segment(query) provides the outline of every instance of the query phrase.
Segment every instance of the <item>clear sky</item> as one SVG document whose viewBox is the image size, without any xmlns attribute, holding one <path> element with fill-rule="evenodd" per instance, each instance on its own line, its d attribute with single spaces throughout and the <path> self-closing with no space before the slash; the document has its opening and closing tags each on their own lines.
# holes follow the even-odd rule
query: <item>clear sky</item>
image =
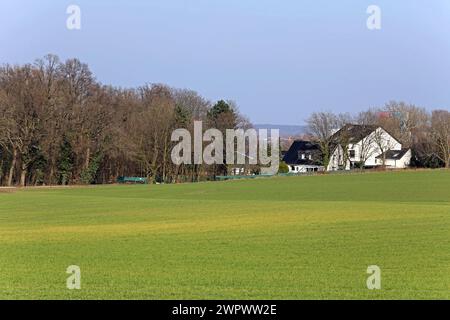
<svg viewBox="0 0 450 320">
<path fill-rule="evenodd" d="M 225 99 L 235 100 L 241 109 L 254 123 L 299 124 L 314 110 L 329 110 L 337 112 L 354 112 L 373 106 L 379 106 L 392 99 L 401 100 L 426 107 L 450 109 L 450 0 L 309 0 L 38 0 L 0 0 L 0 63 L 26 63 L 50 53 L 58 54 L 62 59 L 77 57 L 88 64 L 101 83 L 127 87 L 137 86 L 147 83 L 165 83 L 172 86 L 196 90 L 210 100 Z M 81 30 L 67 30 L 66 25 L 66 9 L 71 3 L 81 7 Z M 370 30 L 366 27 L 367 7 L 373 3 L 381 8 L 381 30 Z"/>
</svg>

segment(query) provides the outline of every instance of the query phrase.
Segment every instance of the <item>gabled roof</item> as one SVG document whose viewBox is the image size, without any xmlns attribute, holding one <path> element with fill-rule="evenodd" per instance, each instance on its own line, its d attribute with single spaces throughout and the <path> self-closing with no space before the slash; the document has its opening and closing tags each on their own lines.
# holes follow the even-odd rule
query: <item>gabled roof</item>
<svg viewBox="0 0 450 320">
<path fill-rule="evenodd" d="M 292 145 L 288 151 L 283 158 L 283 161 L 288 164 L 295 164 L 314 165 L 318 163 L 314 160 L 309 160 L 308 158 L 304 159 L 299 158 L 299 153 L 311 154 L 314 153 L 320 153 L 320 146 L 316 143 L 308 141 L 300 140 L 296 140 Z"/>
<path fill-rule="evenodd" d="M 383 159 L 383 158 L 385 154 L 385 159 L 394 160 L 398 160 L 402 159 L 405 155 L 410 149 L 408 148 L 403 148 L 405 149 L 397 150 L 389 150 L 382 154 L 376 157 L 378 159 Z"/>
<path fill-rule="evenodd" d="M 332 141 L 337 143 L 343 139 L 349 143 L 358 143 L 377 129 L 379 128 L 379 126 L 373 125 L 362 125 L 346 124 L 332 136 Z"/>
<path fill-rule="evenodd" d="M 332 145 L 336 146 L 335 145 L 339 144 L 343 141 L 347 141 L 349 143 L 354 144 L 359 142 L 370 135 L 373 132 L 380 128 L 388 134 L 396 141 L 401 144 L 401 143 L 398 139 L 385 129 L 383 127 L 376 125 L 364 125 L 350 124 L 346 124 L 332 136 Z"/>
</svg>

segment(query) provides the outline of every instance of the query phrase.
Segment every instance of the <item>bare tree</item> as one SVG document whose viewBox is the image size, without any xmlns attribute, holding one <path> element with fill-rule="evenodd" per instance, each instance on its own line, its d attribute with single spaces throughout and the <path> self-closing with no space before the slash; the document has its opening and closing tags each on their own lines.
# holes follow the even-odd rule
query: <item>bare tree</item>
<svg viewBox="0 0 450 320">
<path fill-rule="evenodd" d="M 351 159 L 350 150 L 353 146 L 353 137 L 348 130 L 339 130 L 338 133 L 334 137 L 334 143 L 342 148 L 343 155 L 342 156 L 343 166 L 346 167 L 346 165 L 351 163 Z M 338 128 L 344 128 L 348 125 L 351 125 L 354 121 L 353 116 L 347 113 L 345 114 L 339 114 L 337 117 L 337 124 Z"/>
<path fill-rule="evenodd" d="M 310 134 L 313 135 L 315 139 L 320 146 L 322 152 L 323 160 L 323 164 L 326 168 L 330 162 L 331 152 L 332 136 L 334 132 L 338 129 L 339 123 L 338 117 L 334 114 L 330 112 L 315 112 L 308 118 L 307 122 Z"/>
<path fill-rule="evenodd" d="M 387 112 L 389 116 L 387 117 L 380 117 L 378 124 L 392 134 L 406 147 L 411 147 L 413 144 L 415 135 L 419 133 L 427 123 L 429 118 L 428 114 L 425 109 L 416 106 L 412 104 L 408 104 L 404 102 L 391 101 L 385 105 L 382 111 Z"/>
<path fill-rule="evenodd" d="M 165 181 L 167 172 L 171 141 L 170 142 L 171 132 L 173 130 L 174 120 L 175 102 L 168 87 L 161 85 L 147 86 L 140 88 L 140 92 L 142 105 L 140 111 L 133 117 L 136 127 L 133 133 L 134 138 L 133 149 L 135 157 L 143 167 L 147 176 L 151 182 L 156 180 Z"/>
<path fill-rule="evenodd" d="M 432 113 L 432 118 L 431 122 L 432 128 L 432 133 L 433 143 L 435 147 L 437 156 L 444 164 L 446 168 L 450 168 L 450 112 L 445 110 L 437 110 Z"/>
<path fill-rule="evenodd" d="M 384 167 L 386 164 L 386 152 L 394 148 L 395 147 L 395 143 L 384 129 L 380 128 L 378 128 L 371 134 L 372 138 L 371 138 L 377 147 L 378 148 L 377 153 L 378 151 L 381 155 L 382 159 L 382 166 Z"/>
<path fill-rule="evenodd" d="M 6 66 L 3 71 L 2 86 L 6 95 L 6 104 L 10 116 L 7 116 L 4 126 L 6 139 L 11 147 L 13 156 L 8 184 L 11 184 L 15 165 L 20 159 L 20 185 L 25 187 L 28 169 L 40 152 L 38 142 L 41 138 L 43 134 L 42 128 L 45 109 L 43 105 L 44 96 L 36 76 L 36 70 L 30 65 L 26 65 L 22 67 L 17 67 Z"/>
<path fill-rule="evenodd" d="M 364 166 L 368 159 L 372 157 L 377 151 L 373 146 L 376 144 L 375 140 L 377 135 L 372 134 L 368 134 L 359 142 L 358 146 L 359 150 L 358 149 L 359 159 L 359 166 L 361 170 L 364 169 Z M 360 112 L 357 117 L 356 122 L 361 128 L 361 130 L 365 132 L 369 132 L 372 130 L 376 130 L 378 126 L 376 121 L 376 117 L 373 111 L 369 110 L 370 111 Z"/>
<path fill-rule="evenodd" d="M 34 66 L 36 70 L 36 75 L 40 90 L 42 90 L 44 114 L 43 120 L 43 130 L 42 139 L 39 143 L 43 154 L 47 162 L 47 176 L 45 180 L 47 184 L 54 184 L 58 182 L 55 177 L 57 169 L 56 168 L 64 132 L 63 117 L 64 107 L 62 98 L 60 93 L 63 80 L 62 75 L 60 71 L 61 65 L 58 57 L 54 55 L 48 55 L 41 59 L 36 60 Z"/>
</svg>

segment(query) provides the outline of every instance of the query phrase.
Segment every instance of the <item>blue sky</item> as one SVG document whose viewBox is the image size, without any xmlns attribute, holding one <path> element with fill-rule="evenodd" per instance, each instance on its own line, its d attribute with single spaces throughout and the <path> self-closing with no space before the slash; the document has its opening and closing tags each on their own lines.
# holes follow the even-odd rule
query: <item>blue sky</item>
<svg viewBox="0 0 450 320">
<path fill-rule="evenodd" d="M 340 0 L 277 0 L 70 0 L 0 0 L 0 63 L 26 63 L 51 52 L 62 58 L 77 57 L 88 64 L 101 83 L 127 87 L 137 86 L 147 83 L 164 83 L 177 87 L 194 89 L 210 100 L 234 99 L 244 113 L 255 123 L 302 124 L 309 113 L 315 110 L 329 110 L 337 112 L 356 112 L 372 106 L 379 106 L 392 99 L 405 101 L 432 109 L 439 108 L 450 109 L 450 1 L 446 0 Z M 66 8 L 71 4 L 79 5 L 82 13 L 82 29 L 77 32 L 66 29 Z M 382 9 L 382 30 L 371 31 L 366 28 L 367 7 L 373 3 Z"/>
</svg>

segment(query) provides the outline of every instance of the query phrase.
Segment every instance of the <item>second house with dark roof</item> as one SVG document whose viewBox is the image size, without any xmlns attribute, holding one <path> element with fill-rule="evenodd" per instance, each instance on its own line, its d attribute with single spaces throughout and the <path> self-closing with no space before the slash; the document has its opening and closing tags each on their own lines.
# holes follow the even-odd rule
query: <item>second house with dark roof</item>
<svg viewBox="0 0 450 320">
<path fill-rule="evenodd" d="M 288 152 L 284 155 L 283 160 L 289 167 L 289 173 L 303 173 L 321 171 L 326 170 L 322 164 L 322 153 L 319 145 L 313 142 L 300 140 L 296 140 L 291 146 Z"/>
</svg>

